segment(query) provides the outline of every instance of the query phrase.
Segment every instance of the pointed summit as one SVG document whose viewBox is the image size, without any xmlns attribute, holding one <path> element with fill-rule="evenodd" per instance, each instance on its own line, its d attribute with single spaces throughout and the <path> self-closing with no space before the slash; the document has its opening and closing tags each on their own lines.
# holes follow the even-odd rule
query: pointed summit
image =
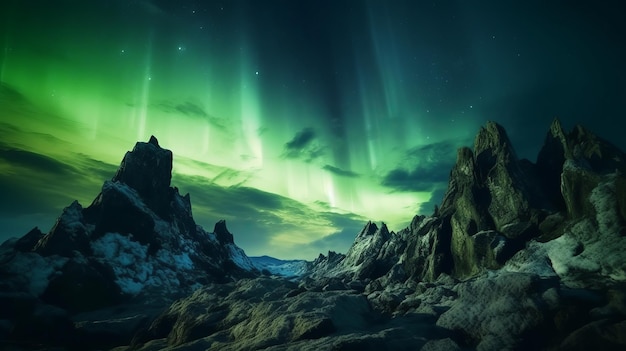
<svg viewBox="0 0 626 351">
<path fill-rule="evenodd" d="M 571 152 L 568 144 L 567 137 L 558 118 L 555 118 L 551 124 L 550 128 L 545 138 L 543 146 L 538 154 L 536 164 L 542 175 L 541 180 L 543 186 L 546 198 L 558 209 L 563 209 L 565 205 L 560 192 L 561 175 L 564 163 L 566 158 L 571 158 Z"/>
<path fill-rule="evenodd" d="M 357 236 L 357 238 L 362 238 L 373 235 L 378 229 L 377 225 L 371 221 L 368 221 L 367 223 L 361 231 Z"/>
<path fill-rule="evenodd" d="M 233 235 L 228 231 L 225 220 L 219 220 L 215 225 L 213 233 L 214 233 L 219 241 L 225 244 L 232 243 L 230 244 L 234 243 Z"/>
<path fill-rule="evenodd" d="M 481 127 L 475 139 L 474 146 L 474 152 L 476 163 L 486 169 L 493 167 L 496 163 L 505 164 L 517 161 L 517 156 L 509 138 L 504 128 L 495 122 L 490 121 L 483 127 Z"/>
<path fill-rule="evenodd" d="M 148 142 L 137 142 L 132 151 L 126 153 L 116 174 L 112 179 L 113 182 L 121 182 L 135 189 L 148 206 L 156 213 L 163 214 L 169 204 L 172 193 L 170 189 L 172 165 L 173 156 L 170 150 L 164 149 L 159 146 L 156 137 L 152 136 Z"/>
<path fill-rule="evenodd" d="M 157 138 L 153 135 L 152 134 L 148 142 L 150 144 L 152 144 L 156 146 L 160 146 L 159 145 Z"/>
</svg>

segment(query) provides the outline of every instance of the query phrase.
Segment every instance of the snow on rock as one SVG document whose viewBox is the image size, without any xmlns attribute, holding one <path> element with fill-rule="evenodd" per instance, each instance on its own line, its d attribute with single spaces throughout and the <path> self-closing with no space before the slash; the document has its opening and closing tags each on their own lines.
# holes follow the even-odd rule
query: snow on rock
<svg viewBox="0 0 626 351">
<path fill-rule="evenodd" d="M 124 293 L 135 295 L 141 292 L 148 277 L 152 275 L 153 267 L 149 262 L 146 262 L 148 247 L 133 241 L 128 237 L 115 233 L 107 233 L 102 237 L 92 242 L 91 246 L 94 252 L 94 256 L 109 264 L 113 269 L 116 276 L 116 282 Z"/>
<path fill-rule="evenodd" d="M 151 214 L 155 216 L 152 210 L 147 207 L 136 190 L 125 184 L 118 181 L 110 181 L 108 180 L 104 182 L 102 189 L 102 193 L 109 191 L 114 191 L 124 195 L 130 200 L 132 204 L 143 212 Z"/>
<path fill-rule="evenodd" d="M 245 270 L 250 271 L 257 269 L 253 263 L 243 250 L 237 246 L 233 244 L 227 244 L 226 246 L 230 253 L 230 257 L 233 262 L 239 267 Z"/>
<path fill-rule="evenodd" d="M 158 287 L 170 292 L 180 286 L 179 273 L 192 270 L 194 266 L 188 252 L 175 254 L 168 250 L 158 250 L 154 256 L 148 256 L 148 246 L 132 240 L 132 236 L 126 236 L 116 233 L 108 233 L 91 243 L 95 257 L 111 266 L 116 276 L 116 282 L 124 293 L 137 296 L 145 287 Z"/>
<path fill-rule="evenodd" d="M 307 268 L 308 262 L 303 260 L 282 260 L 267 256 L 263 256 L 259 257 L 250 257 L 250 259 L 258 270 L 268 270 L 271 274 L 290 278 L 293 277 L 298 277 L 307 272 Z"/>
<path fill-rule="evenodd" d="M 67 231 L 71 236 L 75 236 L 77 232 L 78 233 L 85 232 L 89 232 L 90 228 L 84 224 L 82 212 L 83 208 L 78 201 L 73 201 L 72 204 L 64 209 L 63 213 L 59 219 L 62 223 Z"/>
</svg>

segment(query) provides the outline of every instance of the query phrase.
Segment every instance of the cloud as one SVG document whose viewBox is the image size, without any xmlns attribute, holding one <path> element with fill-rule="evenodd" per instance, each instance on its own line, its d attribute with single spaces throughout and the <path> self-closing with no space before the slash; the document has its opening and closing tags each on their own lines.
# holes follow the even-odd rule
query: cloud
<svg viewBox="0 0 626 351">
<path fill-rule="evenodd" d="M 69 175 L 77 172 L 73 167 L 72 167 L 62 162 L 60 162 L 50 157 L 40 154 L 18 149 L 4 149 L 0 148 L 0 160 L 1 160 L 9 164 L 17 165 L 21 167 L 27 168 L 33 171 L 38 172 L 54 173 L 60 175 Z"/>
<path fill-rule="evenodd" d="M 337 167 L 332 166 L 327 164 L 321 168 L 339 176 L 355 178 L 361 176 L 357 173 L 349 170 L 345 170 Z"/>
<path fill-rule="evenodd" d="M 285 148 L 288 150 L 301 150 L 311 143 L 312 140 L 317 136 L 312 128 L 305 128 L 297 133 L 290 141 L 285 144 Z"/>
<path fill-rule="evenodd" d="M 381 184 L 397 191 L 422 192 L 434 191 L 445 186 L 449 178 L 450 171 L 454 165 L 455 159 L 455 151 L 458 144 L 447 141 L 442 142 L 425 145 L 410 149 L 406 153 L 404 163 L 388 172 L 382 179 Z"/>
<path fill-rule="evenodd" d="M 436 188 L 432 193 L 431 197 L 428 202 L 421 203 L 417 212 L 418 214 L 425 215 L 433 215 L 435 206 L 440 206 L 446 191 L 447 190 L 445 186 Z"/>
<path fill-rule="evenodd" d="M 21 236 L 34 227 L 38 226 L 45 231 L 53 225 L 54 219 L 61 214 L 61 210 L 75 200 L 79 200 L 84 206 L 89 205 L 98 193 L 103 181 L 112 178 L 117 166 L 98 161 L 81 154 L 68 154 L 62 160 L 31 151 L 15 148 L 7 148 L 0 144 L 0 195 L 0 218 L 0 242 L 12 236 Z"/>
<path fill-rule="evenodd" d="M 314 142 L 317 137 L 315 131 L 311 128 L 305 128 L 297 133 L 294 137 L 284 145 L 284 150 L 283 157 L 295 159 L 302 159 L 306 162 L 310 162 L 324 154 L 324 148 Z"/>
<path fill-rule="evenodd" d="M 177 175 L 176 184 L 182 192 L 190 192 L 194 217 L 196 221 L 207 229 L 212 230 L 214 223 L 221 219 L 225 219 L 230 231 L 234 234 L 235 242 L 243 248 L 248 255 L 256 256 L 264 254 L 286 259 L 293 258 L 314 259 L 318 254 L 329 250 L 345 252 L 366 220 L 358 215 L 350 213 L 342 214 L 329 211 L 324 208 L 320 211 L 298 201 L 276 194 L 249 187 L 237 186 L 222 187 L 203 177 L 193 176 Z M 346 235 L 338 237 L 334 235 L 346 230 Z M 320 240 L 328 236 L 328 240 Z"/>
<path fill-rule="evenodd" d="M 352 244 L 353 244 L 356 237 L 367 223 L 369 221 L 363 217 L 353 214 L 342 214 L 331 212 L 322 212 L 338 229 L 330 235 L 321 238 L 308 244 L 311 248 L 315 248 L 316 253 L 317 252 L 326 254 L 329 250 L 342 253 L 346 253 Z"/>
<path fill-rule="evenodd" d="M 189 101 L 179 103 L 175 103 L 170 101 L 164 101 L 153 105 L 157 108 L 167 113 L 179 113 L 192 118 L 197 118 L 205 120 L 215 127 L 223 131 L 228 130 L 224 118 L 216 117 L 210 114 L 199 104 Z"/>
</svg>

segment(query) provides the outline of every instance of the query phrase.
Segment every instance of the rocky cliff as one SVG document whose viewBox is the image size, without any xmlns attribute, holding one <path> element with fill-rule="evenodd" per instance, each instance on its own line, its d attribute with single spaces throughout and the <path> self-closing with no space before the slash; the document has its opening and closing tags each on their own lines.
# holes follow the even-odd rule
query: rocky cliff
<svg viewBox="0 0 626 351">
<path fill-rule="evenodd" d="M 473 148 L 459 148 L 443 201 L 431 216 L 416 216 L 409 227 L 391 236 L 386 230 L 378 232 L 372 223 L 368 223 L 344 257 L 338 256 L 333 264 L 323 256 L 311 265 L 310 276 L 314 280 L 305 280 L 308 287 L 329 286 L 328 282 L 347 288 L 359 287 L 376 309 L 396 314 L 410 308 L 425 309 L 424 301 L 431 301 L 429 308 L 451 308 L 446 313 L 431 312 L 438 316 L 437 325 L 464 334 L 469 342 L 465 346 L 488 349 L 531 347 L 520 341 L 523 335 L 538 333 L 535 337 L 542 342 L 532 347 L 544 347 L 552 341 L 537 329 L 553 322 L 549 330 L 562 337 L 589 322 L 584 332 L 587 337 L 610 347 L 626 344 L 625 340 L 608 342 L 600 335 L 599 323 L 608 329 L 625 331 L 624 311 L 610 315 L 615 320 L 599 322 L 601 312 L 610 309 L 605 303 L 622 305 L 626 280 L 626 233 L 624 153 L 606 141 L 580 126 L 567 133 L 556 119 L 552 124 L 536 162 L 518 159 L 505 130 L 492 121 L 478 131 Z M 491 318 L 502 323 L 509 312 L 520 323 L 529 323 L 510 329 L 486 325 Z M 425 283 L 440 294 L 433 305 L 431 293 L 415 287 Z M 502 299 L 529 302 L 521 307 L 507 304 Z M 525 285 L 509 289 L 505 287 L 517 279 Z M 560 325 L 569 312 L 574 322 L 565 326 Z M 477 304 L 486 310 L 463 310 Z M 595 318 L 583 317 L 589 313 L 599 313 Z M 574 337 L 563 342 L 567 345 L 581 335 Z M 545 294 L 554 294 L 550 301 Z M 585 305 L 581 309 L 571 304 Z M 615 294 L 622 296 L 615 302 Z"/>
<path fill-rule="evenodd" d="M 404 272 L 403 279 L 411 278 L 417 281 L 434 281 L 442 273 L 461 279 L 475 276 L 487 270 L 501 268 L 519 252 L 534 242 L 541 243 L 561 237 L 574 238 L 579 227 L 585 225 L 589 239 L 577 238 L 571 240 L 602 242 L 613 236 L 621 246 L 625 224 L 624 153 L 579 125 L 570 134 L 563 131 L 557 119 L 551 126 L 536 163 L 518 159 L 505 130 L 495 122 L 490 122 L 477 133 L 473 149 L 463 147 L 458 150 L 456 163 L 451 172 L 447 190 L 441 204 L 432 216 L 416 216 L 409 227 L 396 234 L 390 234 L 383 225 L 384 230 L 377 231 L 375 224 L 369 223 L 356 238 L 346 257 L 335 264 L 335 268 L 312 269 L 313 276 L 323 272 L 333 271 L 335 275 L 358 279 L 377 279 L 393 266 L 392 261 Z M 600 279 L 623 274 L 621 267 L 610 264 L 608 258 L 596 257 L 606 270 Z M 373 270 L 371 262 L 375 262 L 380 269 Z"/>
</svg>

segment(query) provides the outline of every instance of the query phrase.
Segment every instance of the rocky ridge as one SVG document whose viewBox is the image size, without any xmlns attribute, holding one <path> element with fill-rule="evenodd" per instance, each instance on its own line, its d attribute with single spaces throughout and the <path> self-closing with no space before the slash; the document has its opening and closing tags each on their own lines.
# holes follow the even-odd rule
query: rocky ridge
<svg viewBox="0 0 626 351">
<path fill-rule="evenodd" d="M 2 289 L 1 299 L 16 301 L 40 301 L 32 304 L 28 328 L 17 328 L 19 307 L 2 314 L 0 324 L 11 340 L 23 340 L 26 330 L 37 335 L 73 335 L 73 341 L 46 338 L 46 343 L 85 349 L 146 350 L 314 350 L 325 349 L 348 350 L 497 350 L 506 349 L 581 350 L 595 348 L 620 350 L 626 347 L 626 192 L 624 153 L 579 125 L 566 133 L 556 119 L 552 124 L 536 162 L 518 159 L 504 128 L 490 121 L 476 136 L 473 148 L 460 148 L 443 201 L 431 216 L 415 216 L 410 226 L 396 233 L 369 221 L 346 254 L 330 252 L 310 263 L 300 280 L 260 275 L 242 255 L 233 254 L 232 236 L 220 221 L 211 235 L 191 223 L 191 205 L 173 188 L 158 180 L 140 191 L 120 181 L 145 183 L 139 176 L 116 176 L 87 210 L 74 203 L 66 209 L 56 225 L 68 233 L 88 233 L 87 237 L 71 234 L 69 244 L 55 246 L 36 229 L 19 239 L 4 244 L 0 268 L 5 277 L 14 256 L 27 257 L 28 262 L 47 265 L 50 277 L 73 261 L 75 271 L 86 265 L 76 260 L 79 252 L 87 261 L 86 267 L 106 269 L 109 257 L 93 242 L 106 237 L 106 247 L 114 247 L 118 236 L 107 236 L 107 229 L 98 230 L 98 218 L 108 218 L 105 204 L 117 199 L 124 206 L 130 198 L 142 200 L 131 223 L 122 224 L 117 235 L 129 237 L 150 256 L 166 250 L 173 256 L 188 252 L 194 266 L 203 252 L 211 252 L 207 277 L 193 277 L 201 280 L 175 302 L 142 305 L 110 300 L 115 307 L 74 313 L 60 303 L 32 293 L 49 289 L 32 275 Z M 120 277 L 136 276 L 109 268 L 109 284 L 121 290 Z M 193 242 L 184 244 L 172 240 L 181 231 Z M 145 282 L 140 293 L 149 296 L 151 285 Z M 189 245 L 200 245 L 203 250 L 178 250 Z M 53 332 L 43 332 L 52 320 L 56 321 Z M 64 254 L 46 252 L 45 247 L 56 248 Z M 145 231 L 150 225 L 167 230 Z M 146 162 L 148 168 L 163 162 Z M 149 195 L 154 191 L 171 195 Z M 81 220 L 60 220 L 65 217 Z"/>
</svg>

